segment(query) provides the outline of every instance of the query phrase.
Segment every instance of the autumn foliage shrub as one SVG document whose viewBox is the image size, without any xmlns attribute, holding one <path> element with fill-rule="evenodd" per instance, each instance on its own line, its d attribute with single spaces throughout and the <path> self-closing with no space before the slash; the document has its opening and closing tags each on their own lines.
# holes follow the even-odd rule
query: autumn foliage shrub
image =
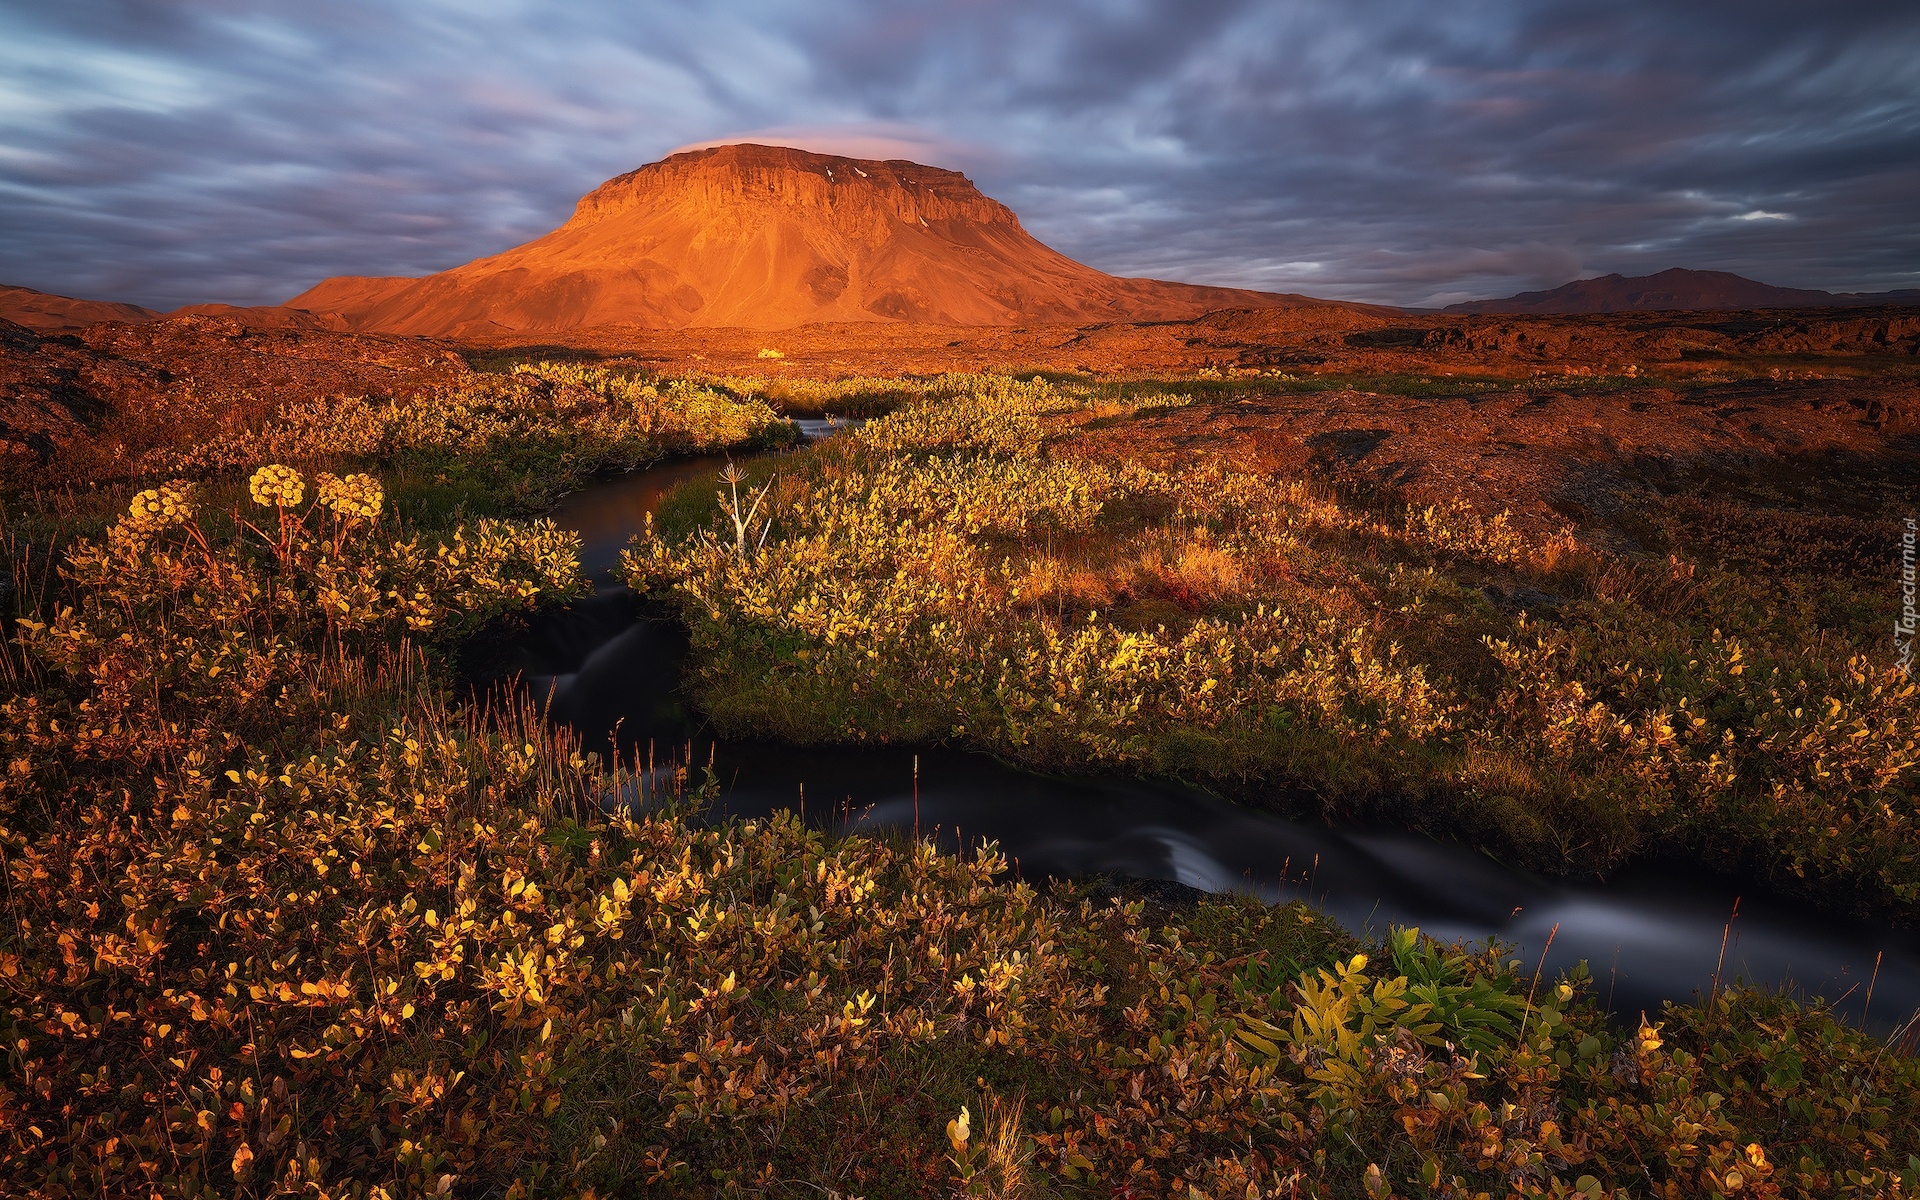
<svg viewBox="0 0 1920 1200">
<path fill-rule="evenodd" d="M 1203 460 L 1173 471 L 1081 454 L 1073 431 L 1089 405 L 1116 420 L 1154 404 L 996 377 L 964 395 L 918 400 L 790 466 L 756 533 L 765 548 L 750 557 L 727 551 L 703 531 L 662 529 L 638 540 L 624 561 L 632 585 L 675 606 L 693 631 L 693 686 L 722 727 L 804 740 L 966 740 L 1034 765 L 1180 772 L 1232 787 L 1276 778 L 1310 789 L 1335 811 L 1384 810 L 1560 870 L 1606 870 L 1650 849 L 1693 850 L 1843 906 L 1920 914 L 1920 689 L 1829 617 L 1815 578 L 1759 579 L 1689 557 L 1626 557 L 1566 531 L 1531 533 L 1459 501 L 1414 505 L 1358 501 L 1308 479 L 1266 476 Z M 1502 613 L 1487 599 L 1517 586 L 1542 599 L 1533 612 Z M 1858 545 L 1858 530 L 1827 535 Z"/>
<path fill-rule="evenodd" d="M 250 473 L 241 507 L 221 510 L 205 487 L 169 482 L 138 493 L 103 539 L 71 545 L 57 575 L 18 596 L 27 609 L 0 671 L 0 902 L 0 1194 L 38 1197 L 770 1195 L 1164 1197 L 1902 1197 L 1920 1183 L 1920 1066 L 1811 1006 L 1740 990 L 1610 1026 L 1584 970 L 1542 979 L 1496 947 L 1444 946 L 1407 929 L 1365 946 L 1306 908 L 1222 895 L 1176 906 L 1084 881 L 1040 890 L 1012 879 L 991 845 L 956 858 L 904 839 L 831 837 L 791 817 L 729 822 L 703 813 L 704 788 L 679 770 L 648 812 L 609 807 L 634 781 L 514 705 L 456 708 L 437 655 L 452 638 L 580 591 L 574 538 L 544 523 L 474 522 L 431 534 L 400 527 L 376 471 L 328 475 L 278 462 Z M 1303 579 L 1372 579 L 1325 544 L 1432 547 L 1424 520 L 1353 513 L 1280 480 L 1063 470 L 1017 414 L 973 443 L 950 421 L 907 470 L 895 449 L 830 464 L 840 476 L 779 489 L 768 542 L 708 537 L 635 549 L 635 567 L 726 638 L 712 648 L 730 662 L 831 660 L 826 680 L 919 686 L 945 667 L 1008 683 L 976 720 L 1056 754 L 1143 763 L 1168 729 L 1240 738 L 1260 712 L 1277 739 L 1307 728 L 1380 754 L 1418 748 L 1464 718 L 1331 588 L 1318 606 L 1255 593 L 1282 559 Z M 1238 564 L 1179 632 L 1119 630 L 1019 591 L 1028 539 L 1063 555 L 1130 512 L 1166 510 Z M 1430 577 L 1383 573 L 1404 603 L 1438 606 L 1453 594 Z M 1026 655 L 1004 669 L 944 635 L 941 620 Z M 1497 562 L 1507 534 L 1463 518 L 1447 534 Z M 1816 779 L 1821 745 L 1778 744 L 1782 774 Z M 919 721 L 978 700 L 959 688 L 935 694 Z M 808 694 L 801 667 L 767 696 Z M 1077 568 L 1125 574 L 1129 552 Z"/>
<path fill-rule="evenodd" d="M 140 493 L 101 543 L 83 541 L 70 549 L 63 569 L 68 601 L 42 619 L 23 618 L 18 642 L 40 670 L 86 685 L 83 696 L 62 688 L 9 697 L 3 736 L 16 753 L 6 787 L 31 791 L 41 769 L 58 779 L 97 767 L 116 777 L 156 768 L 180 754 L 230 752 L 257 739 L 271 741 L 277 725 L 295 719 L 320 722 L 326 706 L 310 681 L 330 657 L 413 641 L 444 641 L 505 615 L 580 594 L 576 536 L 546 523 L 479 522 L 431 545 L 381 522 L 382 490 L 370 476 L 320 476 L 311 490 L 299 472 L 277 463 L 253 473 L 251 512 L 201 513 L 187 484 L 174 483 Z"/>
<path fill-rule="evenodd" d="M 790 444 L 798 435 L 764 403 L 686 380 L 659 380 L 604 368 L 544 362 L 517 366 L 503 374 L 469 374 L 446 386 L 400 397 L 357 395 L 288 398 L 258 427 L 234 428 L 197 444 L 163 448 L 148 457 L 148 471 L 192 474 L 231 469 L 266 457 L 320 467 L 381 464 L 390 472 L 471 479 L 475 499 L 497 510 L 537 510 L 563 489 L 601 469 L 629 469 L 668 454 Z"/>
</svg>

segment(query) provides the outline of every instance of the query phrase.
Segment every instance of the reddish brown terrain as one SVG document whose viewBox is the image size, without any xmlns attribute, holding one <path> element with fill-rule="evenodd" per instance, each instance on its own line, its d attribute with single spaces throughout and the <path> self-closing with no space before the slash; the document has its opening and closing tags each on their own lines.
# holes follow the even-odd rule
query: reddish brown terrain
<svg viewBox="0 0 1920 1200">
<path fill-rule="evenodd" d="M 84 300 L 45 293 L 23 287 L 0 285 L 0 319 L 41 334 L 75 333 L 103 322 L 138 324 L 169 316 L 217 316 L 237 319 L 252 327 L 347 330 L 347 322 L 337 315 L 276 306 L 239 306 L 215 303 L 187 305 L 165 313 L 130 303 Z"/>
<path fill-rule="evenodd" d="M 139 322 L 153 319 L 160 314 L 153 310 L 132 304 L 78 299 L 45 293 L 24 287 L 0 285 L 0 319 L 39 332 L 65 332 L 78 330 L 103 321 Z"/>
<path fill-rule="evenodd" d="M 410 395 L 441 388 L 468 372 L 541 357 L 624 364 L 650 370 L 791 379 L 995 369 L 1110 378 L 1156 376 L 1200 396 L 1200 403 L 1134 419 L 1113 434 L 1146 459 L 1223 457 L 1276 472 L 1305 470 L 1356 479 L 1438 501 L 1457 495 L 1530 524 L 1607 524 L 1637 496 L 1733 487 L 1760 498 L 1880 516 L 1912 502 L 1920 461 L 1920 309 L 1863 312 L 1621 315 L 1609 317 L 1389 317 L 1336 310 L 1240 310 L 1183 321 L 957 327 L 899 323 L 844 323 L 784 331 L 591 329 L 569 337 L 451 340 L 259 326 L 228 315 L 95 325 L 78 335 L 43 337 L 16 325 L 0 325 L 0 462 L 7 472 L 62 486 L 138 475 L 143 451 L 262 421 L 275 404 L 330 394 Z"/>
<path fill-rule="evenodd" d="M 1787 310 L 1729 313 L 1639 313 L 1590 316 L 1496 316 L 1410 315 L 1393 310 L 1329 306 L 1324 308 L 1223 310 L 1184 320 L 1109 321 L 969 327 L 860 323 L 822 324 L 777 331 L 746 329 L 652 330 L 627 326 L 603 326 L 534 338 L 506 335 L 466 339 L 472 344 L 500 350 L 538 345 L 557 353 L 633 358 L 667 369 L 698 369 L 827 376 L 1021 367 L 1110 375 L 1219 369 L 1300 375 L 1380 372 L 1484 375 L 1502 378 L 1683 376 L 1761 370 L 1789 377 L 1807 373 L 1920 369 L 1920 306 L 1825 311 Z M 777 351 L 783 358 L 769 362 L 762 351 Z"/>
<path fill-rule="evenodd" d="M 348 322 L 337 313 L 315 312 L 283 306 L 239 306 L 217 303 L 186 305 L 166 314 L 172 317 L 193 316 L 227 318 L 253 328 L 348 331 Z"/>
<path fill-rule="evenodd" d="M 1111 431 L 1112 447 L 1101 447 L 1102 430 L 1090 431 L 1087 453 L 1122 455 L 1166 468 L 1213 456 L 1266 473 L 1351 478 L 1429 504 L 1464 499 L 1483 512 L 1508 511 L 1516 525 L 1543 531 L 1569 524 L 1608 529 L 1653 495 L 1699 494 L 1731 487 L 1762 503 L 1792 506 L 1814 501 L 1821 510 L 1883 520 L 1911 503 L 1920 474 L 1920 390 L 1910 381 L 1748 381 L 1689 387 L 1640 386 L 1629 391 L 1531 386 L 1496 388 L 1469 395 L 1380 393 L 1362 385 L 1325 392 L 1257 394 L 1144 414 Z"/>
<path fill-rule="evenodd" d="M 896 322 L 976 325 L 1190 318 L 1218 308 L 1343 306 L 1310 298 L 1110 276 L 1065 257 L 1033 238 L 1008 208 L 984 196 L 960 173 L 900 160 L 860 160 L 777 147 L 735 145 L 680 153 L 609 181 L 584 197 L 563 227 L 532 242 L 424 279 L 345 277 L 328 279 L 287 302 L 288 308 L 340 314 L 357 330 L 444 336 L 524 335 L 607 325 L 673 329 L 728 327 L 776 329 L 821 322 Z"/>
<path fill-rule="evenodd" d="M 155 447 L 193 445 L 222 430 L 262 422 L 279 403 L 333 393 L 407 395 L 442 384 L 470 369 L 456 346 L 402 338 L 318 333 L 244 325 L 230 318 L 174 315 L 134 325 L 116 321 L 92 325 L 75 334 L 46 335 L 0 320 L 0 472 L 62 484 L 112 483 L 138 471 L 143 453 Z"/>
</svg>

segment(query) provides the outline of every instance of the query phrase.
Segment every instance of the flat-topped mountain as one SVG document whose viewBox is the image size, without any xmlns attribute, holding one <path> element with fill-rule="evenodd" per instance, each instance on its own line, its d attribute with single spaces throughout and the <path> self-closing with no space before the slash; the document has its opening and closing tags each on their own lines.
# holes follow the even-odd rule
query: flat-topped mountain
<svg viewBox="0 0 1920 1200">
<path fill-rule="evenodd" d="M 984 195 L 962 174 L 902 160 L 874 161 L 757 145 L 731 145 L 679 153 L 610 180 L 583 197 L 564 226 L 525 245 L 425 278 L 335 277 L 286 302 L 289 308 L 340 313 L 354 329 L 450 336 L 553 331 L 600 325 L 780 328 L 815 322 L 896 321 L 973 325 L 1121 319 L 1184 319 L 1219 308 L 1337 306 L 1305 297 L 1111 276 L 1058 254 L 1028 233 L 1011 210 Z"/>
<path fill-rule="evenodd" d="M 1814 307 L 1849 307 L 1884 304 L 1911 304 L 1920 298 L 1920 291 L 1910 290 L 1882 293 L 1836 293 L 1820 290 L 1776 287 L 1732 273 L 1674 268 L 1650 276 L 1628 277 L 1617 274 L 1574 281 L 1553 289 L 1520 293 L 1510 297 L 1458 303 L 1446 307 L 1445 312 L 1475 314 L 1589 314 L 1636 311 L 1703 311 Z"/>
</svg>

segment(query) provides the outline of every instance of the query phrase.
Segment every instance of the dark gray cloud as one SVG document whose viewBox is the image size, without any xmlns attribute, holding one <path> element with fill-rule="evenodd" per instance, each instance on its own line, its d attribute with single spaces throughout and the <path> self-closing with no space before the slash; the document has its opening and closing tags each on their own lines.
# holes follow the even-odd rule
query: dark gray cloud
<svg viewBox="0 0 1920 1200">
<path fill-rule="evenodd" d="M 1053 246 L 1108 271 L 1419 305 L 1557 284 L 1577 275 L 1683 266 L 1732 270 L 1779 284 L 1849 290 L 1920 286 L 1920 12 L 1911 4 L 1631 0 L 1439 3 L 1434 0 L 1064 0 L 744 0 L 715 4 L 469 0 L 345 0 L 300 7 L 260 0 L 0 0 L 0 282 L 166 307 L 194 301 L 276 302 L 333 273 L 422 274 L 500 250 L 553 228 L 592 185 L 683 145 L 735 137 L 919 159 L 966 170 Z"/>
</svg>

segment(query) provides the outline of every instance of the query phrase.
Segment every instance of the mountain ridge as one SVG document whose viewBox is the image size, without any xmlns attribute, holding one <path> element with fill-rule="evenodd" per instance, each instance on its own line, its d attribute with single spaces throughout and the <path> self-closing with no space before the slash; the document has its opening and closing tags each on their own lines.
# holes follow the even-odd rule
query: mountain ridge
<svg viewBox="0 0 1920 1200">
<path fill-rule="evenodd" d="M 40 334 L 68 332 L 104 321 L 146 322 L 163 315 L 155 310 L 124 302 L 88 300 L 44 292 L 21 286 L 0 284 L 0 318 Z"/>
<path fill-rule="evenodd" d="M 1878 293 L 1836 293 L 1819 290 L 1777 287 L 1728 272 L 1671 268 L 1649 276 L 1627 277 L 1617 273 L 1576 280 L 1552 289 L 1523 292 L 1507 297 L 1455 303 L 1439 310 L 1446 313 L 1575 315 L 1640 311 L 1702 311 L 1818 307 L 1855 307 L 1882 304 L 1910 304 L 1920 300 L 1920 288 Z"/>
</svg>

